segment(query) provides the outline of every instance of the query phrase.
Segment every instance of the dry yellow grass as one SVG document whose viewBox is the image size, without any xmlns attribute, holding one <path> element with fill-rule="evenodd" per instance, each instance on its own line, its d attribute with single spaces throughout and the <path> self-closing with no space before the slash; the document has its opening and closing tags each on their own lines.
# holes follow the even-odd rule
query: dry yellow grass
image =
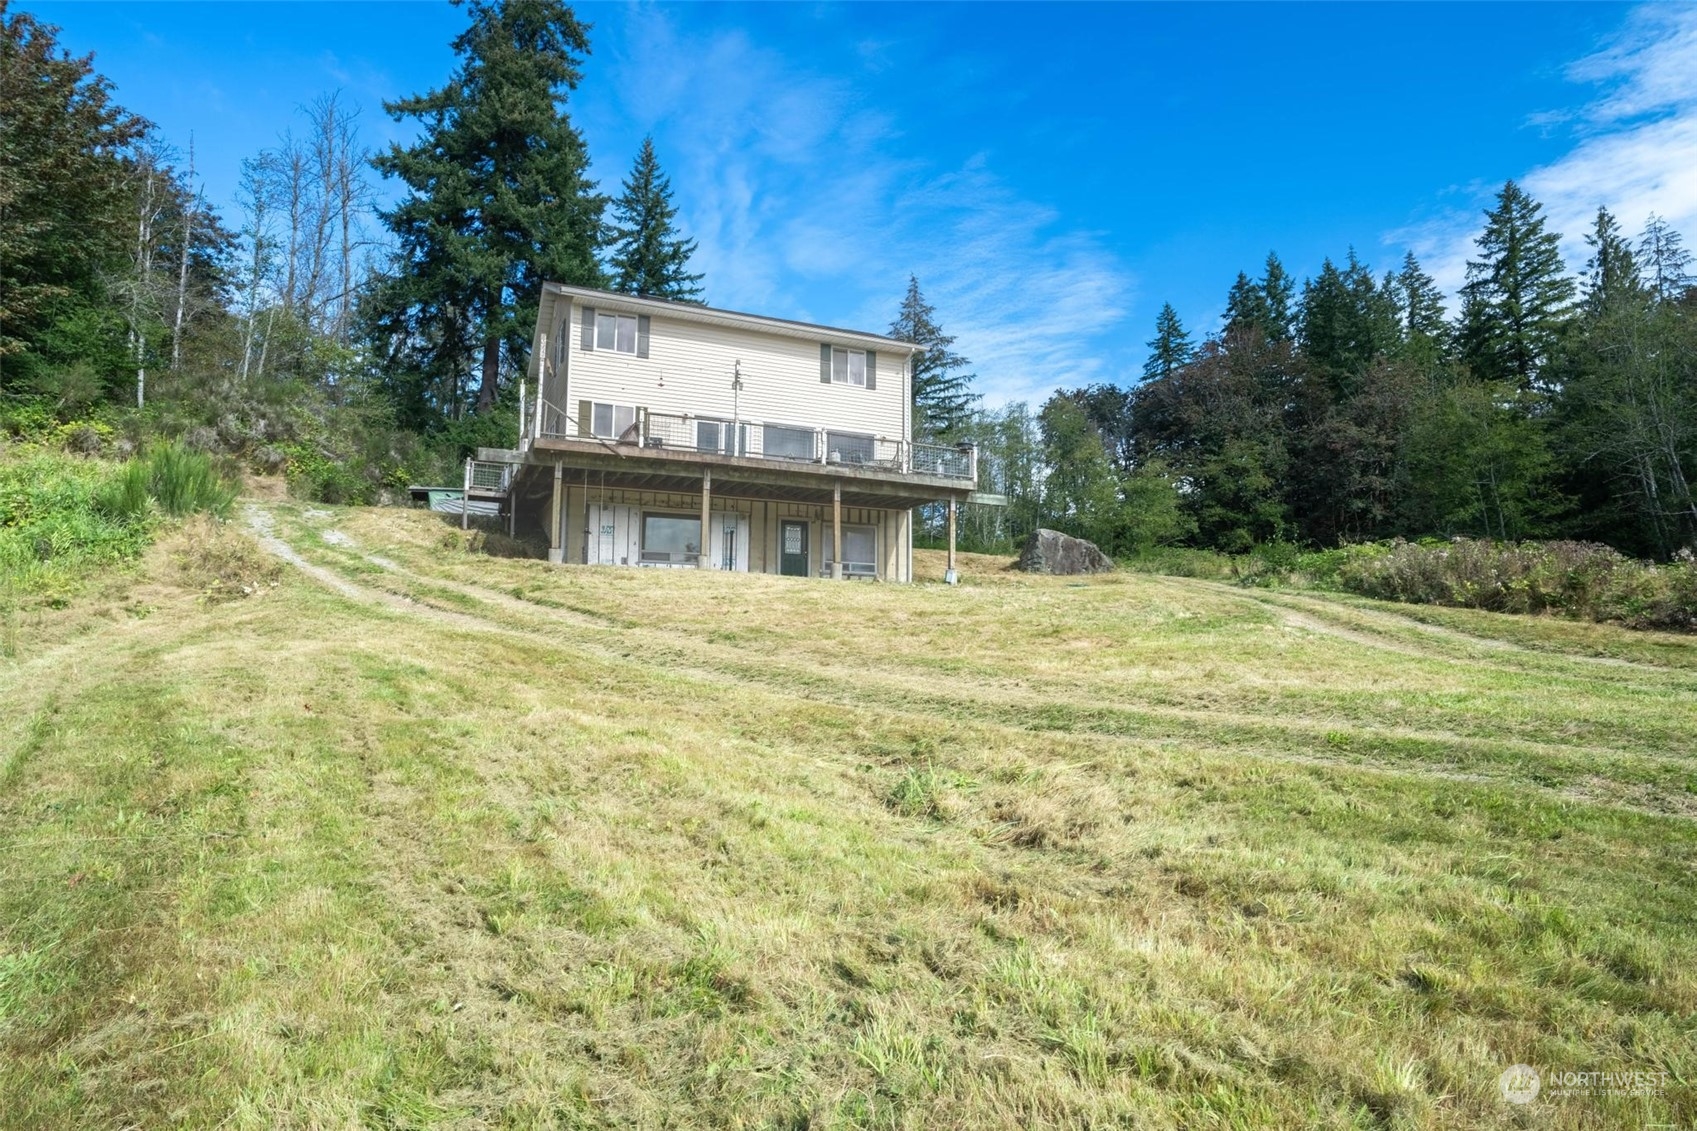
<svg viewBox="0 0 1697 1131">
<path fill-rule="evenodd" d="M 1474 614 L 1426 625 L 1388 607 L 1145 576 L 1033 580 L 969 558 L 965 586 L 892 586 L 551 566 L 467 552 L 468 538 L 428 513 L 308 508 L 254 503 L 263 531 L 314 572 L 215 606 L 161 554 L 140 578 L 24 626 L 29 639 L 0 677 L 9 712 L 0 727 L 0 1124 L 23 1126 L 1600 1127 L 1696 1119 L 1692 728 L 1697 656 L 1677 638 L 1610 638 Z M 1524 1110 L 1501 1100 L 1496 1076 L 1516 1061 L 1565 1071 L 1667 1071 L 1669 1080 L 1643 1096 L 1545 1096 Z M 921 578 L 941 575 L 940 555 L 918 555 Z"/>
</svg>

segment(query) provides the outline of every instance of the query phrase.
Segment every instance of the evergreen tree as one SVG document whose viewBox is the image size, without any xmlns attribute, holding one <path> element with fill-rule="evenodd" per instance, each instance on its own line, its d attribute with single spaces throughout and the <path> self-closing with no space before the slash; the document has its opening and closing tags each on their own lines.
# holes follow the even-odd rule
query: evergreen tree
<svg viewBox="0 0 1697 1131">
<path fill-rule="evenodd" d="M 1256 332 L 1266 338 L 1271 317 L 1265 291 L 1248 277 L 1246 273 L 1240 271 L 1229 292 L 1224 316 L 1225 326 L 1224 338 L 1228 341 Z"/>
<path fill-rule="evenodd" d="M 922 346 L 923 350 L 914 356 L 912 366 L 913 428 L 915 437 L 945 438 L 955 436 L 964 424 L 977 397 L 970 390 L 974 375 L 963 371 L 971 362 L 950 350 L 956 338 L 944 333 L 937 321 L 935 309 L 923 297 L 916 277 L 912 275 L 897 317 L 890 326 L 891 338 Z"/>
<path fill-rule="evenodd" d="M 661 172 L 651 137 L 646 137 L 629 178 L 623 182 L 621 195 L 610 203 L 615 221 L 609 234 L 612 249 L 609 261 L 614 289 L 634 294 L 700 303 L 702 274 L 688 272 L 689 261 L 697 246 L 695 241 L 682 238 L 675 230 L 676 213 L 669 179 Z"/>
<path fill-rule="evenodd" d="M 1403 337 L 1407 343 L 1421 338 L 1440 344 L 1447 340 L 1449 328 L 1446 320 L 1442 294 L 1433 278 L 1422 269 L 1413 252 L 1407 251 L 1401 269 L 1395 276 L 1397 290 L 1400 297 L 1400 318 Z"/>
<path fill-rule="evenodd" d="M 1584 306 L 1588 315 L 1594 316 L 1619 303 L 1633 301 L 1643 294 L 1643 289 L 1632 249 L 1621 233 L 1617 221 L 1605 207 L 1599 207 L 1593 230 L 1584 239 L 1593 252 L 1586 266 Z"/>
<path fill-rule="evenodd" d="M 1267 337 L 1273 341 L 1283 341 L 1292 339 L 1295 313 L 1292 305 L 1295 288 L 1294 280 L 1285 270 L 1276 253 L 1270 251 L 1265 264 L 1265 273 L 1260 285 L 1265 304 Z"/>
<path fill-rule="evenodd" d="M 483 412 L 496 403 L 504 345 L 508 369 L 520 368 L 543 281 L 599 285 L 597 245 L 604 199 L 593 190 L 584 142 L 563 111 L 566 96 L 580 80 L 580 57 L 589 51 L 586 28 L 560 0 L 466 0 L 471 25 L 452 42 L 461 64 L 443 88 L 384 105 L 395 119 L 417 118 L 425 135 L 408 149 L 395 145 L 373 162 L 384 175 L 402 180 L 408 196 L 381 217 L 398 238 L 398 272 L 378 289 L 372 312 L 380 335 L 390 339 L 387 351 L 405 369 L 455 373 L 470 353 L 482 358 L 476 405 Z"/>
<path fill-rule="evenodd" d="M 1164 303 L 1157 317 L 1155 337 L 1146 343 L 1151 352 L 1143 368 L 1144 380 L 1164 378 L 1189 361 L 1193 351 L 1191 341 L 1171 303 Z"/>
<path fill-rule="evenodd" d="M 1573 297 L 1574 281 L 1566 275 L 1559 248 L 1560 234 L 1546 231 L 1541 206 L 1511 180 L 1497 195 L 1497 206 L 1486 214 L 1486 226 L 1476 242 L 1482 258 L 1468 263 L 1461 334 L 1464 358 L 1478 378 L 1511 381 L 1525 391 L 1537 387 L 1542 368 L 1553 352 Z"/>
<path fill-rule="evenodd" d="M 1299 317 L 1299 338 L 1308 361 L 1329 379 L 1334 397 L 1341 400 L 1351 396 L 1370 363 L 1400 342 L 1396 300 L 1379 287 L 1368 267 L 1361 263 L 1351 248 L 1345 269 L 1341 271 L 1327 258 L 1317 279 L 1306 282 Z"/>
<path fill-rule="evenodd" d="M 1688 270 L 1692 257 L 1683 247 L 1682 236 L 1661 217 L 1652 214 L 1640 239 L 1637 258 L 1643 266 L 1646 282 L 1655 298 L 1663 302 L 1676 301 L 1693 282 Z"/>
<path fill-rule="evenodd" d="M 88 336 L 108 337 L 105 278 L 121 270 L 136 233 L 131 195 L 133 166 L 125 154 L 148 133 L 149 124 L 110 101 L 111 83 L 94 72 L 91 57 L 73 58 L 57 44 L 57 28 L 0 4 L 0 354 L 6 378 L 35 369 L 48 338 L 77 338 L 70 351 L 78 362 L 101 350 Z"/>
</svg>

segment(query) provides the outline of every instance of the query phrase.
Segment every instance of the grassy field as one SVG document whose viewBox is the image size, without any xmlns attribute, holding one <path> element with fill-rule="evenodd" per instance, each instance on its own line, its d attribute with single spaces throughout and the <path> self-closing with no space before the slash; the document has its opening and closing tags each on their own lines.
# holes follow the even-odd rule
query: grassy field
<svg viewBox="0 0 1697 1131">
<path fill-rule="evenodd" d="M 474 553 L 467 537 L 428 513 L 304 507 L 273 498 L 236 508 L 293 567 L 241 600 L 207 601 L 195 563 L 235 557 L 205 526 L 158 545 L 141 571 L 17 625 L 18 646 L 0 672 L 0 1125 L 12 1127 L 1585 1127 L 1692 1126 L 1697 1106 L 1697 641 L 1600 627 L 1256 590 L 1175 578 L 1024 579 L 969 559 L 965 586 L 876 586 L 686 572 L 564 568 Z M 1567 1095 L 1549 1072 L 1661 1072 L 1643 1094 Z M 1544 1094 L 1523 1107 L 1502 1100 L 1497 1077 L 1518 1061 L 1546 1069 Z"/>
</svg>

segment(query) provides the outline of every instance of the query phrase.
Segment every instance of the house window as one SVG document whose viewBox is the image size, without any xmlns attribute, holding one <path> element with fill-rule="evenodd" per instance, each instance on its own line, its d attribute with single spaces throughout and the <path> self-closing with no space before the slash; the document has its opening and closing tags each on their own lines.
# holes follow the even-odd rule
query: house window
<svg viewBox="0 0 1697 1131">
<path fill-rule="evenodd" d="M 774 425 L 764 425 L 762 438 L 764 455 L 769 458 L 780 458 L 813 461 L 816 457 L 815 434 L 812 430 Z"/>
<path fill-rule="evenodd" d="M 595 317 L 596 325 L 595 346 L 596 350 L 608 350 L 635 355 L 638 351 L 638 320 L 636 316 L 597 312 Z"/>
<path fill-rule="evenodd" d="M 832 463 L 853 464 L 869 464 L 874 459 L 875 441 L 873 436 L 832 431 L 826 434 L 827 461 Z"/>
<path fill-rule="evenodd" d="M 591 434 L 597 437 L 617 439 L 626 437 L 627 432 L 632 434 L 629 438 L 634 439 L 634 430 L 636 422 L 636 411 L 633 406 L 596 403 L 591 407 Z"/>
<path fill-rule="evenodd" d="M 701 548 L 701 523 L 699 517 L 648 513 L 643 515 L 641 554 L 643 562 L 694 564 Z"/>
<path fill-rule="evenodd" d="M 866 385 L 866 351 L 832 348 L 831 382 L 835 384 L 846 384 L 863 387 Z"/>
<path fill-rule="evenodd" d="M 746 424 L 740 426 L 741 441 L 739 450 L 733 451 L 733 433 L 738 430 L 732 422 L 698 419 L 696 423 L 696 451 L 729 455 L 747 455 L 748 428 Z"/>
<path fill-rule="evenodd" d="M 841 560 L 845 577 L 877 577 L 876 529 L 871 526 L 855 526 L 845 525 L 842 529 L 843 553 Z M 832 533 L 827 524 L 825 534 L 827 558 L 832 560 Z"/>
</svg>

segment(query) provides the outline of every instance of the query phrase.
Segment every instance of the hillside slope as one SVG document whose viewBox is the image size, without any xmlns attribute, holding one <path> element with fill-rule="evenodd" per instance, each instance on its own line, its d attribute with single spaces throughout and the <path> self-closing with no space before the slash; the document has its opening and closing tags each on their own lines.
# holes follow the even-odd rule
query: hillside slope
<svg viewBox="0 0 1697 1131">
<path fill-rule="evenodd" d="M 1180 579 L 1117 575 L 1081 582 L 1000 575 L 982 561 L 959 589 L 571 567 L 485 557 L 437 515 L 249 501 L 245 521 L 295 568 L 257 597 L 210 605 L 172 579 L 167 546 L 144 578 L 33 625 L 0 687 L 0 1124 L 8 1126 L 1371 1127 L 1614 1127 L 1697 1120 L 1697 756 L 1697 648 L 1688 640 L 1602 628 L 1251 591 Z M 1557 1070 L 1669 1073 L 1644 1095 L 1543 1095 L 1527 1110 L 1503 1102 L 1497 1076 L 1517 1061 Z"/>
</svg>

